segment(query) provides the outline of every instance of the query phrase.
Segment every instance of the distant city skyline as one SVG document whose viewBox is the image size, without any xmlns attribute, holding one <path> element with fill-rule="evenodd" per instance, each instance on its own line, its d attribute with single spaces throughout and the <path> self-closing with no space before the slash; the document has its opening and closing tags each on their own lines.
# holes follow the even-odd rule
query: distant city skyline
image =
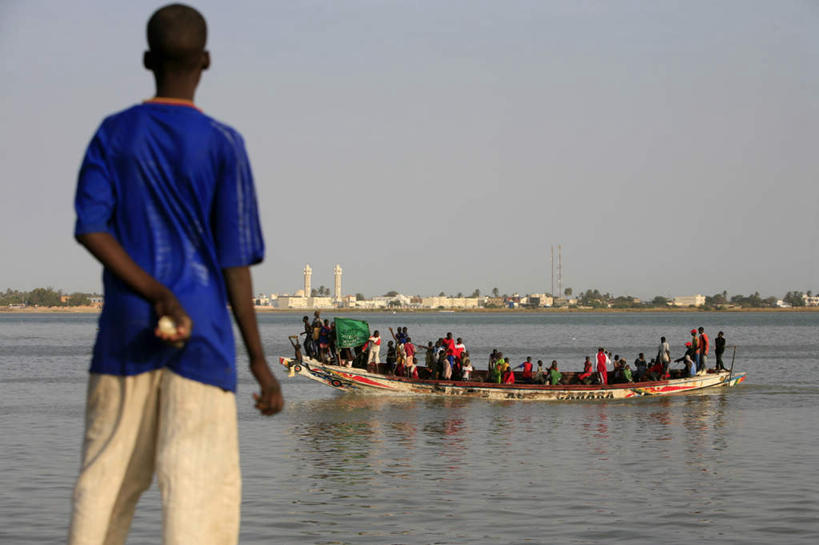
<svg viewBox="0 0 819 545">
<path fill-rule="evenodd" d="M 241 131 L 252 162 L 267 250 L 264 264 L 254 268 L 254 292 L 295 292 L 305 262 L 314 267 L 312 285 L 334 288 L 333 265 L 344 267 L 344 292 L 432 294 L 498 289 L 503 293 L 550 292 L 550 246 L 563 244 L 563 287 L 637 296 L 758 292 L 780 297 L 790 290 L 819 290 L 819 185 L 815 180 L 819 167 L 819 68 L 819 3 L 746 0 L 600 3 L 511 1 L 391 2 L 221 2 L 205 0 L 196 4 L 208 20 L 212 66 L 204 75 L 195 101 L 207 113 Z M 116 10 L 100 0 L 61 3 L 36 1 L 0 3 L 0 150 L 4 195 L 0 202 L 0 285 L 24 290 L 47 285 L 70 291 L 100 291 L 100 266 L 72 240 L 73 196 L 79 162 L 94 131 L 104 117 L 153 95 L 153 80 L 141 65 L 147 17 L 164 2 L 138 1 L 118 4 Z"/>
</svg>

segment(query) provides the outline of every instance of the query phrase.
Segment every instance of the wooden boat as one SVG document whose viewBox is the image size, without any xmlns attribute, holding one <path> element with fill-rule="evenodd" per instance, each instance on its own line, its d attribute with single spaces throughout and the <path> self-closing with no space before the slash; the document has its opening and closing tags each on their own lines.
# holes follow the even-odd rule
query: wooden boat
<svg viewBox="0 0 819 545">
<path fill-rule="evenodd" d="M 486 382 L 486 371 L 475 371 L 473 380 L 466 381 L 436 380 L 430 377 L 426 368 L 419 368 L 419 377 L 429 377 L 416 379 L 386 374 L 384 364 L 378 366 L 378 371 L 326 364 L 307 357 L 292 359 L 280 357 L 278 362 L 289 370 L 290 376 L 299 375 L 324 384 L 341 391 L 368 394 L 445 396 L 474 397 L 499 400 L 538 400 L 551 401 L 606 400 L 675 395 L 736 386 L 745 380 L 746 373 L 736 373 L 731 370 L 716 372 L 709 370 L 706 374 L 695 376 L 681 376 L 676 369 L 668 380 L 635 383 L 599 384 L 585 385 L 576 383 L 576 373 L 564 372 L 565 385 L 546 385 L 518 383 L 521 374 L 516 373 L 516 384 L 498 384 Z"/>
</svg>

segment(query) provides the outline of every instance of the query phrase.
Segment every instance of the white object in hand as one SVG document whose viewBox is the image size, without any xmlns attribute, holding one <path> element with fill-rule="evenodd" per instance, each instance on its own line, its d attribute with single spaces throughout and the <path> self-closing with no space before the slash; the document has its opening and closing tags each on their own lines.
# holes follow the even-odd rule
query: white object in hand
<svg viewBox="0 0 819 545">
<path fill-rule="evenodd" d="M 158 328 L 161 333 L 168 335 L 175 335 L 177 332 L 176 324 L 172 318 L 168 316 L 162 316 L 158 322 Z"/>
</svg>

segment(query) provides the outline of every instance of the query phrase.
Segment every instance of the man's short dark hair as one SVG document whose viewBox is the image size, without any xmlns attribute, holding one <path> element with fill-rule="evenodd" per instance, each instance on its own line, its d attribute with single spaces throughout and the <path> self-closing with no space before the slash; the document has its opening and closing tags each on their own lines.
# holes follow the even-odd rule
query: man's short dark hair
<svg viewBox="0 0 819 545">
<path fill-rule="evenodd" d="M 156 59 L 172 64 L 174 68 L 182 69 L 195 67 L 205 49 L 207 37 L 207 24 L 200 12 L 189 6 L 182 4 L 170 4 L 159 9 L 152 15 L 147 24 L 147 39 L 150 51 Z"/>
</svg>

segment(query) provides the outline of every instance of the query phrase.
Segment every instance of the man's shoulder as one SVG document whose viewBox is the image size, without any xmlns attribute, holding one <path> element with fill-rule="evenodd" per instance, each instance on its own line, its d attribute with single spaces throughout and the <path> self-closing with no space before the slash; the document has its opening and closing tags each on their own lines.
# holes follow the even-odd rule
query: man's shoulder
<svg viewBox="0 0 819 545">
<path fill-rule="evenodd" d="M 110 114 L 104 118 L 100 128 L 110 129 L 126 125 L 131 125 L 145 119 L 160 117 L 164 115 L 172 116 L 175 120 L 191 125 L 198 131 L 210 129 L 217 137 L 221 137 L 224 141 L 234 144 L 243 144 L 243 140 L 240 132 L 232 126 L 213 117 L 192 105 L 173 105 L 148 101 L 135 104 Z"/>
</svg>

